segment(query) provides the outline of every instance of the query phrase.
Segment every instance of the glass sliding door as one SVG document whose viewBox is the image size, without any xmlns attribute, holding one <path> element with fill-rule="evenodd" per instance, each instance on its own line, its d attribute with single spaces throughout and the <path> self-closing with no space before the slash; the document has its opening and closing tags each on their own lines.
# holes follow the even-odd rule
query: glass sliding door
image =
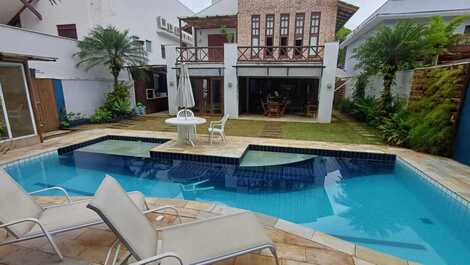
<svg viewBox="0 0 470 265">
<path fill-rule="evenodd" d="M 1 103 L 0 132 L 1 138 L 16 138 L 25 136 L 34 135 L 36 132 L 32 114 L 30 101 L 25 78 L 23 67 L 21 64 L 9 63 L 0 63 L 0 91 Z"/>
</svg>

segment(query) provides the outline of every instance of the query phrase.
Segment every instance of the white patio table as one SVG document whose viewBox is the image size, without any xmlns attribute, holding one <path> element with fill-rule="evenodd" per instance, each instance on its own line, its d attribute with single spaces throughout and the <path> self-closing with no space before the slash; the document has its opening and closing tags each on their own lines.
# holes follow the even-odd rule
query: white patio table
<svg viewBox="0 0 470 265">
<path fill-rule="evenodd" d="M 170 118 L 165 120 L 165 123 L 169 125 L 176 126 L 177 128 L 177 144 L 190 144 L 194 147 L 196 139 L 197 136 L 195 130 L 192 128 L 195 126 L 201 125 L 207 122 L 207 120 L 203 118 L 199 117 L 190 117 L 186 118 Z"/>
</svg>

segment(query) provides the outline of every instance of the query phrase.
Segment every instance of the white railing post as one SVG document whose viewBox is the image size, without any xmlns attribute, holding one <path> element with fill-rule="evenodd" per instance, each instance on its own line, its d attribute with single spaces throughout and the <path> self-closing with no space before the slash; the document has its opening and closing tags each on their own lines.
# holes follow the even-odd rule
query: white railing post
<svg viewBox="0 0 470 265">
<path fill-rule="evenodd" d="M 319 103 L 318 118 L 317 117 L 318 122 L 325 123 L 330 123 L 332 118 L 332 114 L 334 95 L 336 78 L 337 62 L 339 47 L 339 42 L 331 42 L 325 44 L 323 59 L 323 63 L 324 67 L 322 75 L 320 82 Z"/>
<path fill-rule="evenodd" d="M 238 118 L 239 111 L 238 108 L 239 103 L 238 90 L 238 82 L 237 71 L 235 67 L 233 67 L 237 65 L 238 53 L 237 43 L 225 43 L 224 46 L 224 113 L 230 115 L 231 118 Z"/>
</svg>

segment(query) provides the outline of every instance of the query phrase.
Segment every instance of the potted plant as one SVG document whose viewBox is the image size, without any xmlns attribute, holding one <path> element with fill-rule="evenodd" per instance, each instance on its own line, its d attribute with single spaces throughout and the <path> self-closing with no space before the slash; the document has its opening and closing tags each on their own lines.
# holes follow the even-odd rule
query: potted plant
<svg viewBox="0 0 470 265">
<path fill-rule="evenodd" d="M 140 116 L 145 115 L 146 108 L 145 104 L 144 106 L 141 102 L 138 102 L 136 106 L 136 114 Z"/>
</svg>

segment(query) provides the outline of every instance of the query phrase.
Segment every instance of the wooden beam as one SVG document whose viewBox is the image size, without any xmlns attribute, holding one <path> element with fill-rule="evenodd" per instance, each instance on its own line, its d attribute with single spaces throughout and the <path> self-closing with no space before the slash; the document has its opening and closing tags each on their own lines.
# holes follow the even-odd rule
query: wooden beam
<svg viewBox="0 0 470 265">
<path fill-rule="evenodd" d="M 8 25 L 10 25 L 17 17 L 21 15 L 21 14 L 26 8 L 26 7 L 24 4 L 23 7 L 11 18 L 7 24 Z M 40 1 L 38 0 L 29 0 L 30 5 L 31 4 L 35 4 L 33 3 Z"/>
<path fill-rule="evenodd" d="M 24 5 L 24 7 L 29 9 L 39 20 L 42 20 L 42 15 L 33 7 L 31 2 L 29 2 L 26 0 L 18 0 L 21 1 Z"/>
</svg>

